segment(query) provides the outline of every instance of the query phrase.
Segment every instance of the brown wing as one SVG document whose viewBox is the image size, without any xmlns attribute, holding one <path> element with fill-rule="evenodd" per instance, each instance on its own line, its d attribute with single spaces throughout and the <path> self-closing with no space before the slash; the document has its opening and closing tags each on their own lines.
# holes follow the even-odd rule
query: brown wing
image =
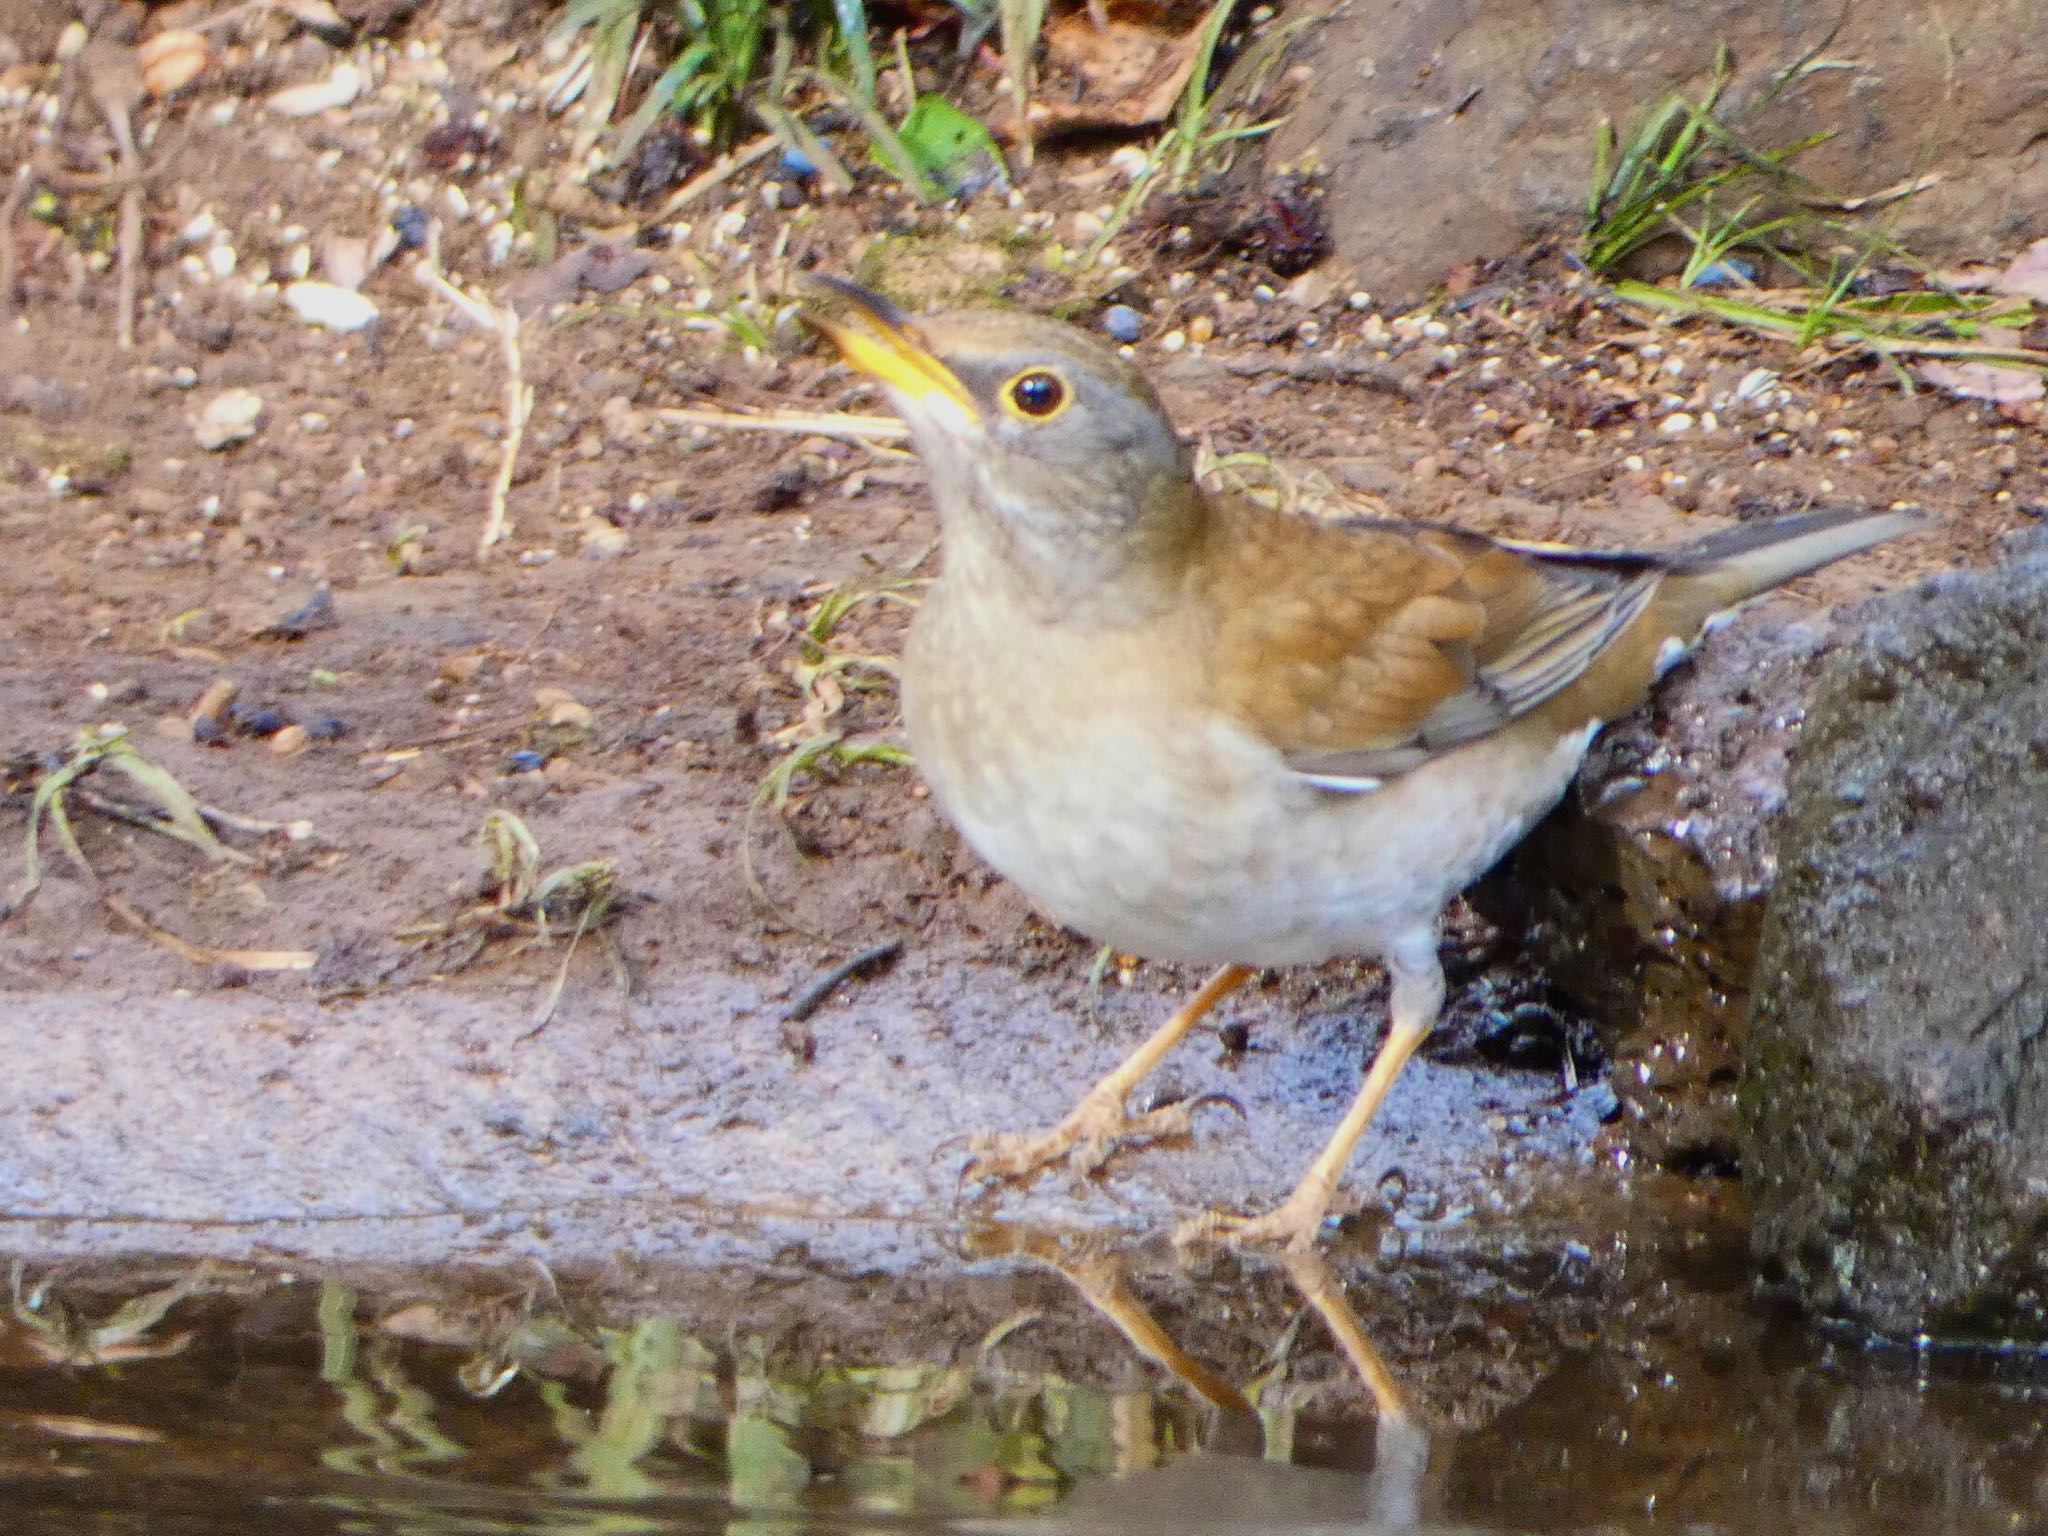
<svg viewBox="0 0 2048 1536">
<path fill-rule="evenodd" d="M 1219 500 L 1213 601 L 1218 623 L 1213 677 L 1225 708 L 1277 748 L 1297 771 L 1333 789 L 1362 789 L 1490 732 L 1542 705 L 1584 674 L 1591 662 L 1643 613 L 1664 578 L 1663 562 L 1644 556 L 1588 556 L 1519 549 L 1449 529 L 1389 523 L 1329 523 L 1278 514 L 1247 503 Z"/>
</svg>

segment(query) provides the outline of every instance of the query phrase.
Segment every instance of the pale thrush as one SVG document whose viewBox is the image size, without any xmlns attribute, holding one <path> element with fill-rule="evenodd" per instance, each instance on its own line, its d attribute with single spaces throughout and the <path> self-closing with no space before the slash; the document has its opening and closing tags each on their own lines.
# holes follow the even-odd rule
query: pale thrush
<svg viewBox="0 0 2048 1536">
<path fill-rule="evenodd" d="M 1139 957 L 1222 967 L 1196 995 L 1049 1133 L 978 1138 L 971 1173 L 1014 1178 L 1067 1158 L 1090 1170 L 1121 1140 L 1186 1130 L 1184 1105 L 1130 1116 L 1125 1096 L 1199 1018 L 1257 969 L 1373 956 L 1391 973 L 1391 1027 L 1350 1110 L 1289 1198 L 1261 1217 L 1210 1214 L 1183 1230 L 1242 1242 L 1314 1240 L 1356 1143 L 1445 1000 L 1436 936 L 1441 910 L 1558 802 L 1601 724 L 1632 711 L 1705 630 L 1748 599 L 1836 559 L 1923 525 L 1913 512 L 1824 511 L 1737 526 L 1663 552 L 1591 552 L 1499 541 L 1447 527 L 1309 516 L 1202 489 L 1161 402 L 1131 362 L 1079 329 L 1022 312 L 982 310 L 911 319 L 866 290 L 829 280 L 809 314 L 851 365 L 883 383 L 926 468 L 939 517 L 943 565 L 912 624 L 902 670 L 904 719 L 917 765 L 941 808 L 979 853 L 1055 920 Z"/>
</svg>

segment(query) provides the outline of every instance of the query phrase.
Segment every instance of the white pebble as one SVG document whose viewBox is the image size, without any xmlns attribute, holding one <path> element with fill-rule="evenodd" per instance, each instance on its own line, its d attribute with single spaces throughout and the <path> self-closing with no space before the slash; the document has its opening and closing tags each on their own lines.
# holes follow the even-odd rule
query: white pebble
<svg viewBox="0 0 2048 1536">
<path fill-rule="evenodd" d="M 1108 166 L 1130 181 L 1142 173 L 1148 163 L 1149 157 L 1143 150 L 1134 145 L 1124 145 L 1109 155 Z"/>
<path fill-rule="evenodd" d="M 1176 329 L 1168 332 L 1161 337 L 1159 345 L 1163 351 L 1170 353 L 1176 353 L 1182 350 L 1187 344 L 1187 337 L 1183 331 Z"/>
<path fill-rule="evenodd" d="M 349 104 L 359 95 L 366 81 L 362 71 L 352 63 L 343 61 L 322 81 L 285 88 L 273 94 L 266 104 L 271 111 L 287 116 L 308 117 Z"/>
<path fill-rule="evenodd" d="M 1690 413 L 1679 411 L 1665 418 L 1659 425 L 1659 433 L 1668 436 L 1681 435 L 1691 430 L 1694 425 L 1694 418 Z"/>
<path fill-rule="evenodd" d="M 218 395 L 203 408 L 194 430 L 195 439 L 201 448 L 209 452 L 217 452 L 253 437 L 264 410 L 262 398 L 247 388 L 235 388 Z"/>
<path fill-rule="evenodd" d="M 335 332 L 350 332 L 362 329 L 377 319 L 379 312 L 377 305 L 364 295 L 329 283 L 317 281 L 296 281 L 287 286 L 284 292 L 285 302 L 306 322 Z"/>
<path fill-rule="evenodd" d="M 1421 334 L 1427 339 L 1434 341 L 1441 341 L 1449 336 L 1449 328 L 1443 321 L 1432 319 L 1424 322 L 1421 328 Z"/>
<path fill-rule="evenodd" d="M 206 257 L 206 264 L 213 277 L 224 280 L 235 273 L 237 262 L 237 254 L 233 245 L 215 245 L 208 250 Z"/>
<path fill-rule="evenodd" d="M 1363 290 L 1355 290 L 1349 294 L 1347 301 L 1348 307 L 1354 311 L 1364 311 L 1371 308 L 1373 300 L 1370 292 Z"/>
</svg>

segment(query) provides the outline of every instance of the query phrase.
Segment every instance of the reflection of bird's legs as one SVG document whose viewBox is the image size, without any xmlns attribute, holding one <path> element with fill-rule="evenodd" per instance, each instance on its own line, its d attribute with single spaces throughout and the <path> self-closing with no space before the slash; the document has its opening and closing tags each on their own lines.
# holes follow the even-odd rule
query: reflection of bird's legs
<svg viewBox="0 0 2048 1536">
<path fill-rule="evenodd" d="M 1376 1404 L 1375 1524 L 1391 1529 L 1415 1528 L 1420 1523 L 1422 1483 L 1427 1473 L 1430 1447 L 1427 1433 L 1383 1359 L 1366 1334 L 1335 1275 L 1313 1250 L 1288 1248 L 1280 1256 L 1294 1286 L 1322 1320 Z"/>
<path fill-rule="evenodd" d="M 1385 957 L 1391 980 L 1390 1029 L 1349 1111 L 1295 1189 L 1281 1204 L 1258 1218 L 1211 1211 L 1184 1223 L 1176 1235 L 1178 1241 L 1220 1240 L 1239 1246 L 1274 1243 L 1301 1250 L 1314 1243 L 1354 1150 L 1409 1058 L 1433 1029 L 1444 999 L 1445 981 L 1436 953 L 1434 929 L 1418 929 L 1404 936 Z"/>
<path fill-rule="evenodd" d="M 1176 1103 L 1134 1117 L 1127 1113 L 1125 1100 L 1141 1079 L 1153 1070 L 1179 1040 L 1222 999 L 1254 974 L 1249 968 L 1232 965 L 1217 971 L 1194 996 L 1132 1054 L 1087 1092 L 1069 1116 L 1049 1133 L 988 1133 L 974 1138 L 965 1177 L 1004 1180 L 1023 1178 L 1050 1164 L 1069 1157 L 1081 1173 L 1095 1172 L 1122 1141 L 1187 1134 L 1198 1101 Z"/>
<path fill-rule="evenodd" d="M 1295 1288 L 1320 1317 L 1374 1401 L 1379 1420 L 1413 1419 L 1412 1410 L 1387 1365 L 1364 1331 L 1360 1321 L 1344 1295 L 1339 1281 L 1322 1258 L 1311 1250 L 1288 1249 L 1279 1256 Z"/>
<path fill-rule="evenodd" d="M 1117 1252 L 1100 1242 L 1080 1241 L 1070 1248 L 1050 1233 L 1026 1229 L 1010 1245 L 1010 1251 L 1025 1254 L 1059 1273 L 1085 1300 L 1116 1327 L 1140 1354 L 1164 1368 L 1222 1413 L 1227 1421 L 1248 1421 L 1256 1433 L 1260 1425 L 1256 1411 L 1240 1391 L 1180 1348 L 1129 1289 L 1125 1265 Z"/>
</svg>

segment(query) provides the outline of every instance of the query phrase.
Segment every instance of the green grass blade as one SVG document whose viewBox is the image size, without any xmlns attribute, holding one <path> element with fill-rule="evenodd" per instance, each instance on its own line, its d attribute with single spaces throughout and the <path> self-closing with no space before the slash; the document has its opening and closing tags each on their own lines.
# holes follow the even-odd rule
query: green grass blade
<svg viewBox="0 0 2048 1536">
<path fill-rule="evenodd" d="M 869 24 L 865 0 L 833 0 L 834 15 L 840 38 L 853 73 L 854 88 L 863 102 L 872 105 L 876 94 L 876 67 L 869 39 Z"/>
</svg>

